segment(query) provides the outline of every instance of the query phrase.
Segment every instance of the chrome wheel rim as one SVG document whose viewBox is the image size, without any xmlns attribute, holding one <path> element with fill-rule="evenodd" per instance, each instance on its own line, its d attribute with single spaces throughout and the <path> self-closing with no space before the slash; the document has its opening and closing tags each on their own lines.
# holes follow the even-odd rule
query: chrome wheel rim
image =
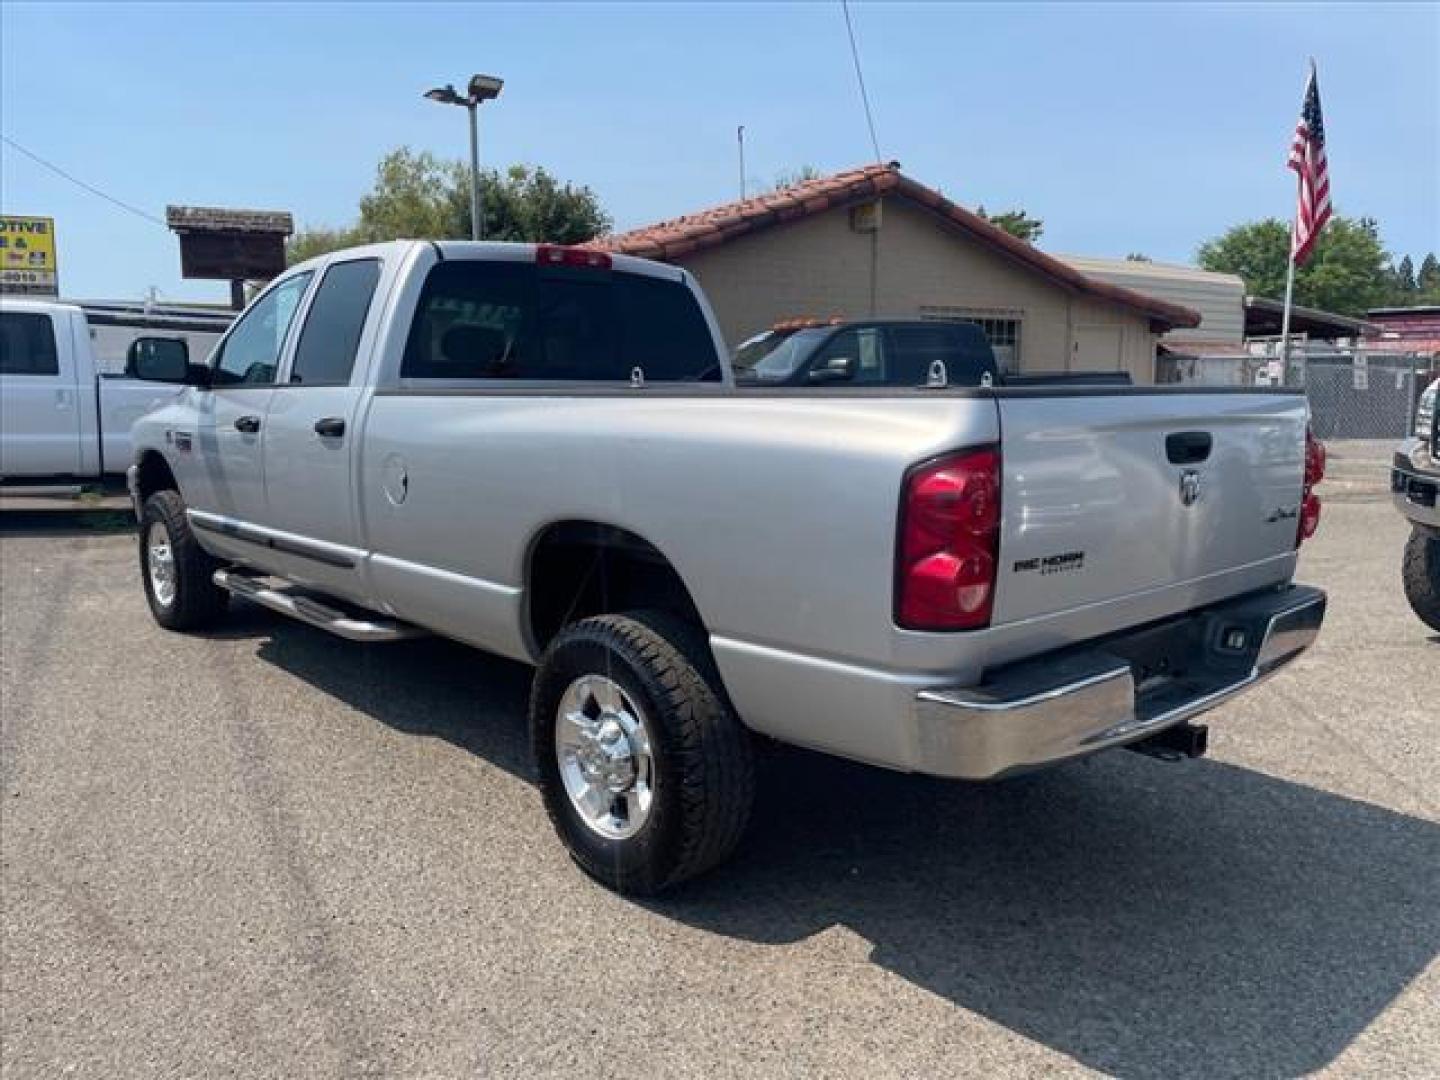
<svg viewBox="0 0 1440 1080">
<path fill-rule="evenodd" d="M 656 778 L 651 740 L 643 711 L 619 684 L 604 676 L 593 674 L 579 677 L 569 684 L 558 705 L 555 726 L 555 748 L 560 777 L 571 805 L 588 828 L 605 839 L 626 839 L 635 835 L 647 822 L 654 800 Z"/>
<path fill-rule="evenodd" d="M 174 602 L 176 591 L 176 574 L 173 548 L 167 531 L 163 523 L 157 521 L 150 524 L 146 534 L 147 567 L 153 596 L 160 605 L 167 607 Z"/>
</svg>

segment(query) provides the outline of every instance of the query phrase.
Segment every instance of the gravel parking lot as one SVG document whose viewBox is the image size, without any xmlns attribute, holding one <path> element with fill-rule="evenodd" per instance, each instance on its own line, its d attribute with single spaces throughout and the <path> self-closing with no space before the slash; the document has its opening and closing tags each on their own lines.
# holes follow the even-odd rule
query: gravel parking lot
<svg viewBox="0 0 1440 1080">
<path fill-rule="evenodd" d="M 1123 752 L 990 788 L 924 781 L 790 751 L 770 760 L 753 833 L 734 863 L 680 893 L 643 905 L 608 894 L 574 869 L 551 833 L 529 773 L 523 714 L 529 671 L 441 641 L 361 647 L 247 606 L 212 637 L 165 634 L 146 613 L 124 519 L 7 512 L 3 527 L 2 930 L 0 1053 L 5 1078 L 173 1076 L 999 1076 L 1096 1071 L 1131 1076 L 1435 1075 L 1440 1069 L 1440 640 L 1408 612 L 1397 575 L 1406 528 L 1385 496 L 1387 444 L 1334 444 L 1322 532 L 1303 554 L 1300 578 L 1330 590 L 1331 613 L 1319 645 L 1277 679 L 1212 715 L 1212 757 L 1175 766 Z"/>
</svg>

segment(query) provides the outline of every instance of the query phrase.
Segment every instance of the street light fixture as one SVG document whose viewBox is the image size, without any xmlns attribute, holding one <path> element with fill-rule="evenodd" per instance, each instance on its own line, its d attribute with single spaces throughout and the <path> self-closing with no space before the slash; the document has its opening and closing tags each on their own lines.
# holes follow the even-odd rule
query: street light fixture
<svg viewBox="0 0 1440 1080">
<path fill-rule="evenodd" d="M 503 80 L 493 76 L 478 74 L 471 76 L 467 89 L 469 94 L 463 96 L 457 92 L 453 84 L 448 84 L 425 91 L 424 97 L 438 103 L 466 107 L 469 117 L 470 149 L 470 192 L 472 224 L 472 239 L 479 240 L 484 238 L 484 220 L 479 186 L 478 107 L 483 101 L 497 99 L 503 86 Z"/>
</svg>

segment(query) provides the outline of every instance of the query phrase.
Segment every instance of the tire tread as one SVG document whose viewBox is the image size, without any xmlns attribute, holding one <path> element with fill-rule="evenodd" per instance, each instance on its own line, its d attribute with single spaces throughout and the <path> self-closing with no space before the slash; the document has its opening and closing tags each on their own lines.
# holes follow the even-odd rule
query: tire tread
<svg viewBox="0 0 1440 1080">
<path fill-rule="evenodd" d="M 1406 545 L 1402 566 L 1402 578 L 1406 597 L 1416 615 L 1433 630 L 1440 632 L 1440 536 L 1417 528 L 1412 533 Z"/>
<path fill-rule="evenodd" d="M 662 611 L 637 611 L 588 617 L 563 629 L 546 652 L 546 659 L 569 643 L 582 640 L 630 657 L 644 667 L 664 699 L 655 703 L 663 715 L 654 722 L 664 724 L 679 783 L 677 842 L 658 865 L 639 879 L 617 880 L 610 867 L 570 845 L 572 854 L 590 874 L 631 894 L 655 892 L 697 876 L 725 860 L 738 845 L 748 824 L 757 784 L 751 736 L 737 718 L 723 690 L 701 630 Z M 549 752 L 549 724 L 532 703 L 532 728 L 537 756 Z M 547 810 L 562 836 L 566 835 L 556 815 L 566 813 L 563 790 L 546 797 Z"/>
<path fill-rule="evenodd" d="M 182 631 L 201 629 L 212 625 L 222 617 L 228 608 L 229 593 L 213 583 L 212 574 L 219 564 L 201 548 L 186 517 L 184 501 L 179 492 L 172 489 L 164 489 L 153 493 L 145 500 L 139 538 L 141 572 L 147 599 L 156 621 L 167 629 Z M 177 589 L 174 603 L 167 609 L 158 604 L 151 594 L 146 548 L 148 525 L 154 520 L 162 520 L 169 536 L 177 577 Z"/>
</svg>

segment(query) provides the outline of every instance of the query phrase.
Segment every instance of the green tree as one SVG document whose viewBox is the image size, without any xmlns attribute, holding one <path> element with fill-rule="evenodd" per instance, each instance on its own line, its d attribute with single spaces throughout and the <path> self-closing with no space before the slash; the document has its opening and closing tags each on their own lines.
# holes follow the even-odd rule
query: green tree
<svg viewBox="0 0 1440 1080">
<path fill-rule="evenodd" d="M 1401 259 L 1394 272 L 1395 277 L 1396 303 L 1405 304 L 1418 290 L 1413 261 L 1410 256 L 1406 255 Z"/>
<path fill-rule="evenodd" d="M 1148 255 L 1137 252 L 1133 252 L 1126 255 L 1126 261 L 1148 263 L 1153 261 Z"/>
<path fill-rule="evenodd" d="M 301 230 L 293 235 L 287 243 L 286 252 L 288 264 L 293 265 L 324 253 L 368 242 L 354 229 L 314 227 Z"/>
<path fill-rule="evenodd" d="M 611 220 L 601 207 L 597 198 L 589 188 L 560 182 L 543 168 L 513 165 L 503 174 L 486 173 L 482 194 L 485 208 L 486 236 L 491 239 L 566 244 L 577 244 L 593 239 L 610 228 Z M 468 185 L 467 179 L 466 205 L 462 216 L 467 236 L 469 230 Z"/>
<path fill-rule="evenodd" d="M 1012 235 L 1029 243 L 1036 243 L 1043 234 L 1043 220 L 1032 217 L 1022 208 L 993 214 L 987 212 L 983 206 L 979 206 L 976 211 L 978 215 Z"/>
<path fill-rule="evenodd" d="M 1417 285 L 1420 293 L 1427 297 L 1429 303 L 1440 303 L 1440 262 L 1434 253 L 1428 253 L 1422 261 L 1417 277 Z"/>
<path fill-rule="evenodd" d="M 1381 241 L 1375 220 L 1367 218 L 1347 218 L 1333 217 L 1315 243 L 1308 260 L 1296 269 L 1295 303 L 1350 316 L 1362 315 L 1369 308 L 1383 304 L 1390 290 L 1387 274 L 1389 259 Z M 1237 226 L 1199 247 L 1198 260 L 1203 269 L 1240 275 L 1250 294 L 1279 299 L 1284 296 L 1290 237 L 1289 225 L 1278 219 L 1270 218 Z"/>
<path fill-rule="evenodd" d="M 400 238 L 433 239 L 462 239 L 471 236 L 471 221 L 468 165 L 402 147 L 381 158 L 372 190 L 360 199 L 358 220 L 352 225 L 338 228 L 319 227 L 302 230 L 291 239 L 286 253 L 291 263 L 342 247 Z M 588 241 L 608 229 L 611 221 L 590 188 L 560 182 L 542 167 L 514 165 L 503 172 L 482 170 L 481 185 L 486 239 L 571 244 Z"/>
<path fill-rule="evenodd" d="M 467 169 L 461 162 L 442 160 L 427 151 L 416 154 L 403 147 L 386 155 L 378 164 L 374 189 L 360 199 L 357 232 L 369 242 L 402 238 L 434 239 L 461 238 L 469 235 Z"/>
</svg>

